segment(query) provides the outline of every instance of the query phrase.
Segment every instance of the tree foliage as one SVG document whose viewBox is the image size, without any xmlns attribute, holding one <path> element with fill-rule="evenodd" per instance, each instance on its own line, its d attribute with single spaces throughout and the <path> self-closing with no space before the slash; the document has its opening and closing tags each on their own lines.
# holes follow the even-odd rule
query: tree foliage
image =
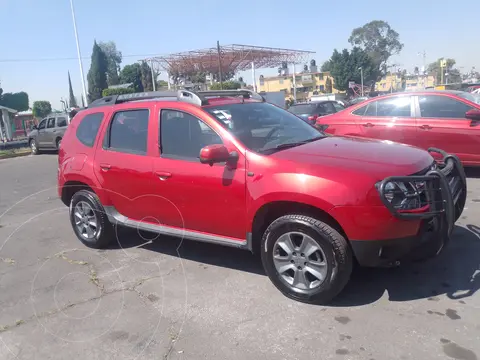
<svg viewBox="0 0 480 360">
<path fill-rule="evenodd" d="M 233 90 L 241 88 L 242 84 L 240 82 L 236 81 L 226 81 L 222 83 L 222 89 L 225 90 Z M 215 83 L 210 86 L 211 91 L 212 90 L 221 90 L 220 83 Z"/>
<path fill-rule="evenodd" d="M 29 98 L 27 92 L 9 93 L 2 93 L 3 91 L 0 94 L 0 106 L 7 107 L 19 111 L 25 111 L 29 109 Z"/>
<path fill-rule="evenodd" d="M 88 93 L 89 103 L 102 97 L 102 91 L 108 87 L 107 80 L 107 76 L 108 64 L 106 56 L 95 40 L 94 44 L 91 59 L 91 66 L 87 76 L 88 84 Z"/>
<path fill-rule="evenodd" d="M 440 66 L 442 60 L 446 60 L 446 68 L 443 69 L 444 73 L 448 73 L 448 83 L 458 83 L 462 81 L 462 76 L 459 70 L 454 67 L 456 63 L 455 59 L 449 58 L 440 58 L 436 61 L 431 63 L 427 66 L 427 70 L 428 74 L 431 74 L 435 76 L 435 82 L 439 85 L 442 81 L 442 70 Z M 443 82 L 445 82 L 445 75 L 443 78 Z"/>
<path fill-rule="evenodd" d="M 77 107 L 77 104 L 76 99 L 74 95 L 72 86 L 71 79 L 69 72 L 68 73 L 69 91 L 69 106 L 72 107 Z"/>
<path fill-rule="evenodd" d="M 142 61 L 140 67 L 141 77 L 141 81 L 144 91 L 153 91 L 153 87 L 152 70 L 148 63 L 146 61 Z"/>
<path fill-rule="evenodd" d="M 109 88 L 105 89 L 102 91 L 102 95 L 103 97 L 113 95 L 119 95 L 133 93 L 136 91 L 132 88 L 130 87 L 128 88 Z"/>
<path fill-rule="evenodd" d="M 379 70 L 386 70 L 386 65 L 389 58 L 394 55 L 400 53 L 404 46 L 399 39 L 399 34 L 394 30 L 393 30 L 387 22 L 379 20 L 375 20 L 353 30 L 348 40 L 350 44 L 355 47 L 359 47 L 367 52 Z"/>
<path fill-rule="evenodd" d="M 333 91 L 333 85 L 332 81 L 330 77 L 327 77 L 325 83 L 325 91 L 327 94 L 331 94 Z"/>
<path fill-rule="evenodd" d="M 363 69 L 364 83 L 375 82 L 379 75 L 379 70 L 378 68 L 367 52 L 355 46 L 350 52 L 346 48 L 341 52 L 339 52 L 335 49 L 330 60 L 332 66 L 330 72 L 335 81 L 335 88 L 341 91 L 347 90 L 349 81 L 354 81 L 357 83 L 361 83 L 361 73 L 359 69 L 360 67 Z"/>
<path fill-rule="evenodd" d="M 51 102 L 47 101 L 34 101 L 32 111 L 34 116 L 38 118 L 42 118 L 46 116 L 52 112 Z"/>
<path fill-rule="evenodd" d="M 331 61 L 329 60 L 328 60 L 324 62 L 321 67 L 321 72 L 327 72 L 331 71 L 332 65 Z"/>
<path fill-rule="evenodd" d="M 135 92 L 143 92 L 144 90 L 142 82 L 142 74 L 141 67 L 139 63 L 135 63 L 128 65 L 124 66 L 120 73 L 120 80 L 122 84 L 128 83 L 132 83 L 132 86 Z"/>
<path fill-rule="evenodd" d="M 121 51 L 117 50 L 115 42 L 111 41 L 106 42 L 99 42 L 98 44 L 104 53 L 106 57 L 107 61 L 107 82 L 108 86 L 117 85 L 120 83 L 119 72 L 120 74 L 120 67 L 122 60 L 122 55 Z"/>
</svg>

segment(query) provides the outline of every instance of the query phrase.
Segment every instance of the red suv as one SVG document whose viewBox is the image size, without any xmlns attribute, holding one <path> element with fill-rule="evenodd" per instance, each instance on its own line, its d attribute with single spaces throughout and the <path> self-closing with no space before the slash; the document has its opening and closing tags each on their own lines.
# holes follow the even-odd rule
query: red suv
<svg viewBox="0 0 480 360">
<path fill-rule="evenodd" d="M 167 92 L 142 93 L 106 97 L 96 101 L 76 114 L 66 132 L 59 152 L 58 194 L 70 210 L 70 220 L 76 236 L 87 246 L 95 248 L 107 247 L 115 238 L 115 226 L 121 225 L 147 231 L 260 252 L 265 271 L 275 286 L 286 295 L 296 300 L 313 303 L 328 303 L 347 285 L 355 261 L 364 266 L 397 266 L 400 261 L 423 259 L 436 255 L 443 249 L 465 204 L 467 191 L 464 171 L 457 157 L 432 148 L 444 157 L 440 167 L 427 151 L 403 145 L 326 135 L 289 112 L 265 102 L 261 96 L 248 90 L 196 92 L 181 90 L 177 93 Z"/>
<path fill-rule="evenodd" d="M 366 101 L 340 112 L 317 119 L 317 126 L 330 134 L 355 136 L 399 142 L 423 148 L 436 147 L 457 155 L 465 166 L 480 166 L 480 97 L 461 91 L 426 91 L 422 92 L 407 92 L 372 98 Z"/>
</svg>

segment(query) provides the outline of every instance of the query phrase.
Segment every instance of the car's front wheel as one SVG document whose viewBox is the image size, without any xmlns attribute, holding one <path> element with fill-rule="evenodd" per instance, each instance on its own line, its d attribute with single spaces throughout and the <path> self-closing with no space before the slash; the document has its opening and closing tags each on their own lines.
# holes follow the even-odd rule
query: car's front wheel
<svg viewBox="0 0 480 360">
<path fill-rule="evenodd" d="M 326 223 L 308 216 L 298 215 L 287 215 L 277 219 L 270 224 L 263 236 L 261 246 L 261 252 L 262 262 L 266 272 L 273 284 L 286 296 L 298 301 L 317 304 L 326 304 L 339 294 L 349 281 L 353 265 L 353 256 L 346 239 L 336 230 Z"/>
<path fill-rule="evenodd" d="M 95 193 L 88 190 L 80 190 L 73 195 L 70 206 L 70 218 L 71 224 L 78 239 L 85 245 L 89 247 L 98 249 L 107 247 L 114 240 L 114 230 L 112 225 L 109 221 L 104 209 Z"/>
<path fill-rule="evenodd" d="M 38 146 L 35 139 L 30 139 L 29 146 L 33 155 L 35 155 L 39 154 L 39 151 Z"/>
</svg>

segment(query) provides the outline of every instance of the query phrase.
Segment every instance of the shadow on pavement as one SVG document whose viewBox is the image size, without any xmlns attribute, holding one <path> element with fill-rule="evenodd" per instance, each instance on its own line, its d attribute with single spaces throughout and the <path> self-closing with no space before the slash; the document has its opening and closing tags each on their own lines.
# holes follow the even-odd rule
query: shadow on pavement
<svg viewBox="0 0 480 360">
<path fill-rule="evenodd" d="M 349 283 L 342 293 L 330 306 L 341 307 L 359 306 L 369 304 L 379 300 L 387 291 L 389 300 L 399 302 L 420 299 L 438 300 L 436 295 L 444 295 L 453 300 L 459 300 L 474 295 L 480 288 L 480 228 L 474 225 L 467 225 L 467 228 L 456 226 L 450 243 L 443 253 L 436 258 L 421 263 L 407 264 L 399 268 L 387 269 L 381 269 L 355 268 Z M 190 241 L 164 237 L 155 241 L 146 243 L 135 231 L 124 229 L 119 232 L 119 238 L 123 248 L 138 247 L 173 256 L 180 256 L 184 259 L 206 264 L 259 274 L 265 275 L 260 258 L 247 251 L 204 243 Z"/>
<path fill-rule="evenodd" d="M 467 178 L 480 178 L 480 168 L 478 167 L 471 167 L 469 168 L 465 168 L 465 171 Z"/>
</svg>

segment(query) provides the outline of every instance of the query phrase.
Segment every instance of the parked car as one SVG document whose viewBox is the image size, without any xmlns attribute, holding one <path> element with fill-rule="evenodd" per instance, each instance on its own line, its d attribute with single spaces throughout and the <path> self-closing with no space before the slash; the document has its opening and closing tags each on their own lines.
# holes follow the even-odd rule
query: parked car
<svg viewBox="0 0 480 360">
<path fill-rule="evenodd" d="M 317 124 L 329 134 L 355 136 L 377 139 L 388 140 L 411 145 L 426 149 L 433 146 L 457 155 L 465 166 L 480 166 L 480 98 L 464 91 L 446 91 L 427 91 L 405 92 L 373 98 L 349 108 L 343 111 L 318 120 Z"/>
<path fill-rule="evenodd" d="M 328 101 L 314 101 L 306 103 L 301 103 L 295 104 L 289 107 L 288 111 L 296 115 L 308 123 L 314 125 L 318 118 L 326 115 L 335 113 L 346 108 L 338 102 L 331 100 Z"/>
<path fill-rule="evenodd" d="M 65 114 L 53 114 L 42 120 L 40 122 L 38 126 L 34 126 L 32 131 L 28 133 L 28 143 L 33 155 L 39 154 L 43 150 L 59 150 L 63 137 L 68 125 L 68 116 Z"/>
<path fill-rule="evenodd" d="M 348 107 L 352 106 L 369 99 L 369 97 L 363 96 L 360 96 L 353 98 L 348 101 L 347 102 L 347 107 Z"/>
<path fill-rule="evenodd" d="M 458 158 L 436 149 L 429 150 L 443 154 L 444 166 L 439 166 L 428 152 L 417 148 L 388 142 L 326 135 L 289 112 L 266 102 L 257 94 L 247 90 L 195 92 L 181 90 L 177 93 L 164 92 L 117 95 L 97 100 L 75 115 L 65 134 L 58 158 L 58 194 L 69 209 L 70 222 L 78 239 L 89 248 L 106 248 L 115 241 L 115 226 L 119 225 L 192 240 L 234 247 L 260 253 L 264 268 L 271 281 L 283 294 L 298 301 L 325 304 L 341 292 L 349 280 L 355 259 L 362 266 L 394 266 L 404 261 L 425 259 L 436 255 L 446 246 L 454 224 L 463 211 L 467 194 L 465 174 Z"/>
</svg>

